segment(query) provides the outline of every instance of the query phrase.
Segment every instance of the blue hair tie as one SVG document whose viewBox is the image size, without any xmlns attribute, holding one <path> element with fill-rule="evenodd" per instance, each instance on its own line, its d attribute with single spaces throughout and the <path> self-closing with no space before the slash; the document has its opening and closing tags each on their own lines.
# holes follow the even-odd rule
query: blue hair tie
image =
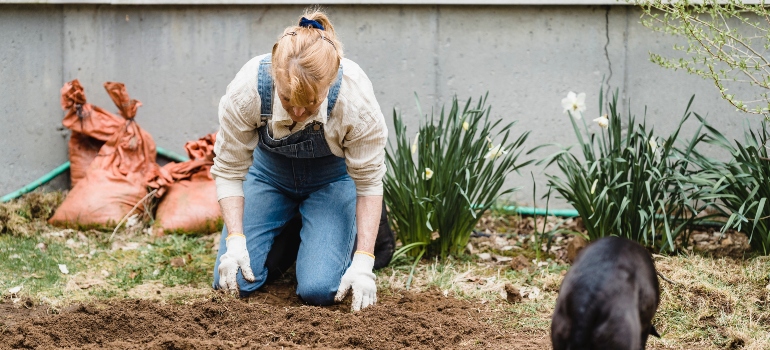
<svg viewBox="0 0 770 350">
<path fill-rule="evenodd" d="M 319 22 L 302 17 L 299 23 L 299 26 L 309 28 L 314 28 L 319 29 L 323 31 L 325 29 Z"/>
</svg>

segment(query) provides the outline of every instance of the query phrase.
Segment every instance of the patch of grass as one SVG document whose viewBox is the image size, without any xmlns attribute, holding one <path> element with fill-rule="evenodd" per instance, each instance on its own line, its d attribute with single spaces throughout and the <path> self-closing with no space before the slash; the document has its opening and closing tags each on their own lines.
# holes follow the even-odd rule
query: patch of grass
<svg viewBox="0 0 770 350">
<path fill-rule="evenodd" d="M 196 287 L 202 284 L 210 284 L 213 278 L 213 267 L 216 256 L 201 238 L 194 236 L 171 235 L 155 239 L 136 250 L 119 250 L 106 257 L 105 263 L 112 266 L 115 271 L 114 283 L 120 289 L 126 290 L 149 281 L 160 281 L 164 286 L 191 285 Z"/>
<path fill-rule="evenodd" d="M 9 289 L 16 286 L 23 286 L 21 295 L 35 295 L 43 293 L 52 297 L 61 297 L 68 277 L 59 271 L 59 264 L 65 264 L 71 274 L 76 273 L 84 268 L 84 264 L 76 257 L 78 253 L 67 247 L 64 242 L 42 237 L 29 237 L 5 235 L 0 235 L 0 291 L 3 295 Z M 41 243 L 45 245 L 45 250 L 35 247 Z"/>
<path fill-rule="evenodd" d="M 679 284 L 674 285 L 661 281 L 661 303 L 654 321 L 658 330 L 663 336 L 661 342 L 668 344 L 675 342 L 682 342 L 727 348 L 766 349 L 770 348 L 770 290 L 766 288 L 770 269 L 770 258 L 762 257 L 745 260 L 736 260 L 728 258 L 715 259 L 696 255 L 689 256 L 660 257 L 656 262 L 657 269 Z"/>
<path fill-rule="evenodd" d="M 7 295 L 8 289 L 22 284 L 22 290 L 17 296 L 50 303 L 55 306 L 85 300 L 133 297 L 153 291 L 149 289 L 134 293 L 133 289 L 146 284 L 159 287 L 171 287 L 184 286 L 189 289 L 198 288 L 208 290 L 212 279 L 213 267 L 216 256 L 212 249 L 213 240 L 199 236 L 167 236 L 159 237 L 144 235 L 120 236 L 113 242 L 107 241 L 112 232 L 90 231 L 86 234 L 72 230 L 62 230 L 31 237 L 0 235 L 0 294 Z M 66 264 L 69 271 L 66 275 L 59 271 L 58 264 Z M 45 244 L 45 250 L 36 248 Z"/>
</svg>

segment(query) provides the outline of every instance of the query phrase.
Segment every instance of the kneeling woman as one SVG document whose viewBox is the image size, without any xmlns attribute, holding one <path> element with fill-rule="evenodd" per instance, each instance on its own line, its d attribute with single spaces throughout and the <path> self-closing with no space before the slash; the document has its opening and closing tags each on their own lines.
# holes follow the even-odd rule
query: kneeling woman
<svg viewBox="0 0 770 350">
<path fill-rule="evenodd" d="M 354 311 L 377 302 L 373 253 L 382 207 L 382 184 L 387 128 L 370 81 L 358 65 L 342 56 L 342 45 L 337 39 L 331 23 L 324 13 L 316 11 L 304 15 L 297 25 L 286 28 L 273 47 L 272 53 L 256 57 L 246 63 L 230 84 L 219 105 L 220 130 L 216 138 L 214 166 L 211 171 L 216 180 L 218 196 L 225 223 L 214 273 L 214 288 L 238 290 L 241 296 L 247 296 L 264 284 L 267 277 L 266 259 L 276 237 L 287 222 L 298 212 L 302 215 L 301 241 L 296 262 L 297 293 L 304 301 L 317 305 L 327 305 L 341 299 L 352 289 Z"/>
</svg>

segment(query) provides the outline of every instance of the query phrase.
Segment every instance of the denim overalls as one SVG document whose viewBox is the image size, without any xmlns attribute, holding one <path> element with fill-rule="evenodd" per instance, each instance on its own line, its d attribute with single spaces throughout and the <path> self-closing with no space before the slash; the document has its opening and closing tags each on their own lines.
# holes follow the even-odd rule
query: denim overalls
<svg viewBox="0 0 770 350">
<path fill-rule="evenodd" d="M 263 285 L 267 277 L 266 259 L 276 237 L 287 222 L 299 211 L 302 217 L 301 241 L 296 262 L 297 293 L 304 301 L 317 305 L 327 305 L 331 304 L 339 286 L 342 275 L 350 264 L 356 238 L 356 187 L 347 172 L 345 160 L 332 154 L 324 135 L 324 123 L 311 122 L 301 130 L 281 139 L 272 139 L 267 122 L 272 115 L 273 82 L 270 73 L 270 54 L 260 62 L 257 82 L 261 103 L 261 115 L 265 125 L 259 128 L 259 143 L 253 154 L 253 162 L 243 184 L 245 202 L 243 222 L 252 269 L 256 278 L 256 282 L 247 282 L 240 271 L 236 274 L 241 297 L 247 296 Z M 342 80 L 342 66 L 328 94 L 327 121 L 336 102 Z M 226 251 L 227 228 L 222 233 L 218 255 L 214 270 L 214 287 L 218 288 L 219 276 L 218 269 L 220 258 Z"/>
</svg>

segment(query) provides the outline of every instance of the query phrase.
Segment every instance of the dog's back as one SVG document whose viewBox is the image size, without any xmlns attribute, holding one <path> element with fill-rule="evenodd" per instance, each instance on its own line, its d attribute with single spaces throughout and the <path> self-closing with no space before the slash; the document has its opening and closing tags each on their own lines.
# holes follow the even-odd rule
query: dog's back
<svg viewBox="0 0 770 350">
<path fill-rule="evenodd" d="M 628 239 L 616 237 L 608 237 L 596 241 L 583 250 L 566 276 L 561 286 L 552 321 L 551 334 L 554 350 L 606 349 L 611 350 L 636 350 L 645 348 L 648 335 L 655 333 L 651 323 L 659 302 L 659 283 L 650 254 L 640 245 Z"/>
</svg>

